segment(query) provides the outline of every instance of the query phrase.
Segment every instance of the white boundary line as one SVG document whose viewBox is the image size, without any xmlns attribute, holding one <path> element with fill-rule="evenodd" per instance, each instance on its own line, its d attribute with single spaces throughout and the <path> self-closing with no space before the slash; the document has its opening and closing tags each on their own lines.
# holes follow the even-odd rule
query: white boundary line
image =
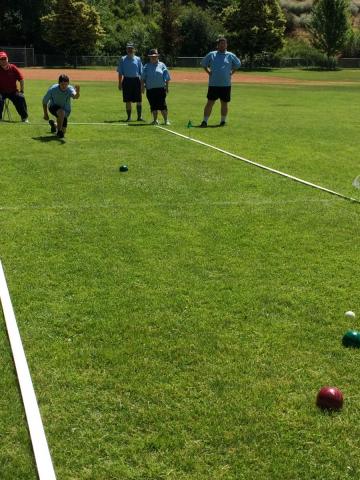
<svg viewBox="0 0 360 480">
<path fill-rule="evenodd" d="M 220 148 L 185 135 L 179 133 L 175 131 L 165 128 L 161 126 L 157 126 L 157 128 L 180 137 L 194 142 L 207 147 L 215 150 L 239 160 L 262 169 L 276 174 L 292 180 L 302 184 L 328 193 L 355 203 L 359 203 L 360 205 L 360 200 L 353 198 L 320 186 L 291 175 L 269 167 L 237 155 Z"/>
<path fill-rule="evenodd" d="M 129 126 L 128 123 L 114 122 L 68 122 L 68 125 L 93 125 L 112 126 Z M 29 123 L 25 125 L 32 126 L 43 126 L 45 127 L 49 125 L 46 123 L 39 123 L 29 122 Z M 9 122 L 3 122 L 6 123 L 11 123 Z M 21 122 L 16 122 L 18 123 L 23 123 Z M 11 122 L 14 123 L 16 123 L 15 122 Z"/>
<path fill-rule="evenodd" d="M 26 415 L 35 458 L 39 477 L 39 480 L 56 480 L 55 473 L 50 454 L 33 385 L 15 316 L 6 280 L 1 261 L 0 262 L 0 296 L 13 357 L 16 369 Z"/>
</svg>

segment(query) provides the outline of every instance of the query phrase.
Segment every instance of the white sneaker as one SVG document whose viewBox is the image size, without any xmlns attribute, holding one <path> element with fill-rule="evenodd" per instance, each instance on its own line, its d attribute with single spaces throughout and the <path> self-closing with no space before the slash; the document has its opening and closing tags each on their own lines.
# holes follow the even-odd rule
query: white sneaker
<svg viewBox="0 0 360 480">
<path fill-rule="evenodd" d="M 151 122 L 151 125 L 159 125 L 159 124 L 158 120 L 153 120 L 155 121 Z"/>
<path fill-rule="evenodd" d="M 165 123 L 164 121 L 164 125 L 171 125 L 171 123 L 168 119 Z"/>
<path fill-rule="evenodd" d="M 25 123 L 29 123 L 29 121 L 27 117 L 26 119 L 22 119 L 22 122 Z"/>
</svg>

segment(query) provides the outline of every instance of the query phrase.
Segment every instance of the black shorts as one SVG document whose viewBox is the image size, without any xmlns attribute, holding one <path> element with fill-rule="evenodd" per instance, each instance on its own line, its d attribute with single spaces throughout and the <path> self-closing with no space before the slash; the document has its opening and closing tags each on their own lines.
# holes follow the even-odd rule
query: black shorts
<svg viewBox="0 0 360 480">
<path fill-rule="evenodd" d="M 54 104 L 55 105 L 50 105 L 49 108 L 50 113 L 56 117 L 57 117 L 57 112 L 60 108 L 61 109 L 63 108 L 59 106 Z M 63 122 L 63 128 L 66 128 L 67 126 L 68 121 L 67 116 L 65 116 Z"/>
<path fill-rule="evenodd" d="M 164 88 L 153 88 L 146 91 L 146 95 L 150 105 L 151 111 L 155 111 L 158 110 L 162 111 L 167 110 L 166 100 L 166 89 Z"/>
<path fill-rule="evenodd" d="M 222 100 L 222 101 L 227 103 L 230 102 L 231 96 L 231 86 L 225 87 L 209 86 L 208 88 L 207 99 L 210 100 L 216 101 L 218 99 Z"/>
<path fill-rule="evenodd" d="M 141 96 L 141 83 L 139 78 L 137 77 L 131 78 L 133 77 L 124 77 L 122 82 L 123 102 L 133 102 L 140 103 L 142 99 Z"/>
</svg>

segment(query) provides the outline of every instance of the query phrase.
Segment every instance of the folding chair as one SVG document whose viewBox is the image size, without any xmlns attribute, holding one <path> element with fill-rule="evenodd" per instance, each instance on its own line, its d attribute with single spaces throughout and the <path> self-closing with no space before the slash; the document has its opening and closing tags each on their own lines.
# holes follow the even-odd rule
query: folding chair
<svg viewBox="0 0 360 480">
<path fill-rule="evenodd" d="M 6 98 L 4 104 L 3 114 L 3 118 L 4 120 L 6 115 L 8 120 L 10 123 L 12 120 L 11 113 L 9 107 L 9 100 L 10 99 Z"/>
</svg>

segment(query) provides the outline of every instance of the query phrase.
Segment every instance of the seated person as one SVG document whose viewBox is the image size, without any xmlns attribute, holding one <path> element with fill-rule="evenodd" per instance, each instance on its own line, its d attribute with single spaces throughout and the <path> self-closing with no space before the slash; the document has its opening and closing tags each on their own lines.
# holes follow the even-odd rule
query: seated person
<svg viewBox="0 0 360 480">
<path fill-rule="evenodd" d="M 9 64 L 6 52 L 2 51 L 0 53 L 0 120 L 1 122 L 5 101 L 7 98 L 13 103 L 18 113 L 21 118 L 22 122 L 28 123 L 28 116 L 27 107 L 24 95 L 24 78 L 21 72 L 14 64 Z M 18 82 L 20 86 L 20 90 L 18 90 Z"/>
</svg>

